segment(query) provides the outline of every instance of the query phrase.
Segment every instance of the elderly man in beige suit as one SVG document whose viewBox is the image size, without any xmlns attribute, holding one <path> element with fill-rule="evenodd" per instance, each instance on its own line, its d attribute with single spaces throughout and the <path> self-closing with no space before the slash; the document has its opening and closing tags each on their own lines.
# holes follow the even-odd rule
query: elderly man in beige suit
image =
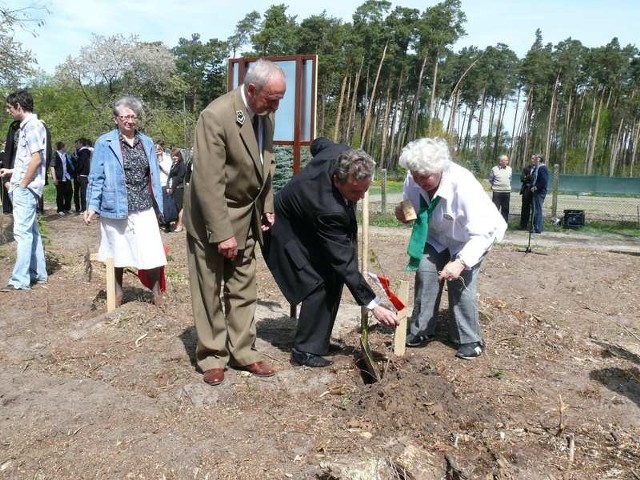
<svg viewBox="0 0 640 480">
<path fill-rule="evenodd" d="M 274 115 L 287 88 L 283 71 L 274 63 L 260 58 L 247 73 L 243 85 L 213 101 L 201 113 L 196 126 L 193 157 L 193 169 L 189 188 L 185 193 L 184 222 L 187 233 L 188 262 L 193 311 L 197 333 L 196 361 L 206 383 L 216 386 L 224 381 L 224 372 L 227 365 L 265 377 L 274 375 L 274 371 L 255 349 L 256 328 L 254 316 L 257 297 L 255 278 L 255 244 L 262 241 L 262 233 L 274 224 L 272 180 L 275 169 L 272 147 Z"/>
</svg>

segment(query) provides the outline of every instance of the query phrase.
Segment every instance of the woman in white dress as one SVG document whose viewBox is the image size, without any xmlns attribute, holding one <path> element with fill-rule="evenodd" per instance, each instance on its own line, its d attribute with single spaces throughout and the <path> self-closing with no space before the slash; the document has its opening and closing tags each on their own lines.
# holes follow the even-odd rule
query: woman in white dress
<svg viewBox="0 0 640 480">
<path fill-rule="evenodd" d="M 98 256 L 102 262 L 111 257 L 114 261 L 116 285 L 116 304 L 121 305 L 123 293 L 122 289 L 123 271 L 126 266 L 146 271 L 155 305 L 162 303 L 161 279 L 163 266 L 167 263 L 154 206 L 162 213 L 162 194 L 157 156 L 152 139 L 136 130 L 137 122 L 142 113 L 142 103 L 135 97 L 124 97 L 115 102 L 113 109 L 114 120 L 117 128 L 101 136 L 95 143 L 87 191 L 87 209 L 84 214 L 84 222 L 89 225 L 96 214 L 100 217 L 100 244 Z"/>
</svg>

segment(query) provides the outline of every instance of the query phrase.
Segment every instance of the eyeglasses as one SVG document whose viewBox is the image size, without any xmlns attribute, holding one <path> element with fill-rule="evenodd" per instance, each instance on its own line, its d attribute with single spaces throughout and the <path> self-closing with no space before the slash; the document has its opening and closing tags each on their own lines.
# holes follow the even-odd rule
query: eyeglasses
<svg viewBox="0 0 640 480">
<path fill-rule="evenodd" d="M 117 118 L 124 121 L 124 120 L 129 121 L 135 121 L 137 120 L 137 116 L 135 115 L 118 115 Z"/>
</svg>

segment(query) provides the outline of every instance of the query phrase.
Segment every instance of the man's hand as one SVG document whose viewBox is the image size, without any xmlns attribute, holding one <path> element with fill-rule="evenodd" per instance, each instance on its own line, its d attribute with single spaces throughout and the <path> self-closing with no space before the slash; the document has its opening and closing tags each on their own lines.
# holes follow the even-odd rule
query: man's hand
<svg viewBox="0 0 640 480">
<path fill-rule="evenodd" d="M 13 169 L 5 168 L 0 168 L 0 177 L 4 177 L 12 174 L 13 173 Z"/>
<path fill-rule="evenodd" d="M 224 257 L 231 260 L 235 259 L 238 253 L 237 242 L 234 236 L 230 238 L 222 241 L 218 244 L 218 252 Z"/>
<path fill-rule="evenodd" d="M 270 212 L 263 214 L 262 219 L 261 227 L 261 231 L 265 232 L 267 231 L 274 225 L 275 221 L 275 214 Z"/>
<path fill-rule="evenodd" d="M 392 311 L 380 305 L 375 306 L 372 311 L 372 312 L 376 319 L 383 325 L 396 328 L 399 324 L 399 321 L 396 314 Z"/>
<path fill-rule="evenodd" d="M 447 263 L 440 273 L 438 277 L 438 281 L 449 280 L 455 280 L 459 278 L 461 273 L 465 270 L 465 266 L 457 259 Z"/>
</svg>

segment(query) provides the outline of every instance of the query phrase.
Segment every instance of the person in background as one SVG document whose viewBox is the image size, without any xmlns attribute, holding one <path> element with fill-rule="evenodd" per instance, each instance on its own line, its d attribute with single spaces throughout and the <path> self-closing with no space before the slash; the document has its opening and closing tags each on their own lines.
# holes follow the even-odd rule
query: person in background
<svg viewBox="0 0 640 480">
<path fill-rule="evenodd" d="M 0 177 L 10 176 L 8 192 L 13 205 L 13 232 L 16 243 L 16 259 L 11 276 L 3 292 L 30 290 L 32 284 L 47 284 L 48 276 L 42 238 L 38 226 L 37 209 L 45 184 L 47 140 L 47 133 L 43 123 L 33 111 L 33 96 L 26 90 L 19 90 L 7 95 L 5 111 L 15 120 L 20 122 L 13 168 L 0 168 Z"/>
<path fill-rule="evenodd" d="M 175 202 L 178 213 L 178 218 L 174 225 L 169 226 L 172 231 L 177 233 L 183 231 L 183 221 L 182 223 L 183 213 L 184 181 L 186 172 L 186 166 L 180 149 L 174 148 L 171 152 L 172 165 L 171 166 L 166 191 L 168 195 L 172 196 Z"/>
<path fill-rule="evenodd" d="M 508 224 L 511 189 L 512 169 L 509 165 L 509 158 L 506 154 L 499 157 L 499 163 L 491 169 L 488 179 L 492 189 L 492 200 L 507 223 Z"/>
<path fill-rule="evenodd" d="M 93 149 L 89 141 L 85 138 L 81 138 L 76 143 L 77 148 L 76 167 L 76 173 L 78 186 L 77 190 L 78 194 L 79 205 L 76 205 L 76 213 L 84 213 L 87 208 L 87 195 L 88 177 L 90 172 L 91 166 L 92 153 Z M 77 210 L 79 206 L 80 210 Z"/>
<path fill-rule="evenodd" d="M 448 144 L 441 138 L 422 138 L 409 143 L 402 151 L 398 164 L 408 170 L 403 189 L 403 199 L 410 201 L 417 215 L 408 247 L 409 263 L 407 270 L 416 272 L 414 293 L 414 308 L 409 322 L 406 344 L 410 347 L 420 347 L 435 339 L 440 300 L 444 283 L 447 282 L 449 308 L 452 312 L 452 320 L 449 324 L 449 340 L 458 345 L 456 356 L 463 359 L 472 359 L 481 355 L 484 347 L 479 324 L 477 300 L 478 279 L 482 261 L 494 242 L 501 240 L 508 226 L 486 194 L 483 188 L 470 171 L 452 161 Z M 404 223 L 409 223 L 406 211 L 400 204 L 395 210 L 396 219 Z"/>
<path fill-rule="evenodd" d="M 535 154 L 531 156 L 529 165 L 524 167 L 521 174 L 521 185 L 520 194 L 522 198 L 520 221 L 519 230 L 529 230 L 532 226 L 532 205 L 533 195 L 531 191 L 533 180 L 533 171 L 537 163 L 537 157 Z"/>
<path fill-rule="evenodd" d="M 166 201 L 167 196 L 169 195 L 167 191 L 167 184 L 172 163 L 172 159 L 170 155 L 165 152 L 164 141 L 160 139 L 155 145 L 160 172 L 160 181 L 163 192 L 163 201 Z M 169 222 L 162 225 L 166 232 L 171 232 L 171 226 Z"/>
<path fill-rule="evenodd" d="M 7 133 L 2 160 L 2 164 L 0 167 L 9 170 L 13 169 L 18 142 L 17 141 L 19 136 L 20 122 L 19 120 L 14 120 L 10 125 Z M 8 174 L 0 178 L 2 185 L 2 214 L 10 214 L 13 212 L 13 208 L 9 192 L 11 174 Z"/>
<path fill-rule="evenodd" d="M 159 305 L 163 301 L 161 289 L 161 269 L 167 262 L 153 203 L 154 198 L 162 212 L 162 192 L 160 184 L 158 163 L 153 142 L 150 138 L 137 130 L 138 120 L 142 114 L 142 103 L 137 98 L 128 96 L 116 101 L 113 108 L 113 119 L 117 128 L 101 136 L 96 142 L 87 185 L 87 209 L 84 214 L 84 221 L 88 226 L 95 216 L 99 214 L 100 232 L 99 260 L 104 262 L 108 258 L 113 258 L 115 269 L 116 304 L 120 305 L 123 298 L 123 272 L 125 267 L 133 267 L 147 272 L 154 304 Z"/>
<path fill-rule="evenodd" d="M 196 361 L 206 383 L 214 386 L 223 382 L 225 368 L 230 365 L 262 377 L 273 376 L 275 371 L 255 349 L 256 330 L 255 313 L 257 299 L 255 245 L 263 241 L 262 235 L 274 224 L 272 180 L 275 170 L 273 148 L 274 114 L 286 92 L 285 73 L 275 63 L 261 59 L 253 63 L 240 86 L 213 101 L 201 112 L 196 127 L 191 177 L 185 200 L 184 225 L 187 231 L 188 262 L 193 312 L 197 334 Z"/>
<path fill-rule="evenodd" d="M 543 232 L 544 228 L 543 221 L 543 204 L 546 196 L 549 176 L 547 167 L 545 163 L 543 155 L 536 155 L 536 165 L 532 174 L 533 177 L 532 182 L 531 192 L 533 196 L 533 232 L 538 234 Z"/>
<path fill-rule="evenodd" d="M 50 172 L 52 180 L 56 188 L 56 202 L 58 215 L 63 216 L 69 213 L 71 208 L 71 200 L 73 195 L 71 171 L 72 169 L 71 158 L 67 152 L 66 145 L 62 142 L 56 142 L 56 150 L 51 163 Z"/>
<path fill-rule="evenodd" d="M 346 285 L 358 304 L 366 306 L 382 324 L 396 328 L 398 321 L 396 314 L 383 306 L 358 269 L 356 205 L 370 187 L 376 163 L 365 151 L 350 148 L 346 145 L 334 143 L 323 137 L 312 141 L 311 150 L 314 157 L 275 197 L 275 213 L 277 220 L 272 229 L 265 235 L 264 258 L 278 285 L 291 305 L 302 303 L 291 355 L 291 363 L 298 366 L 325 367 L 333 363 L 322 356 L 343 346 L 330 338 L 338 311 L 344 285 Z"/>
</svg>

